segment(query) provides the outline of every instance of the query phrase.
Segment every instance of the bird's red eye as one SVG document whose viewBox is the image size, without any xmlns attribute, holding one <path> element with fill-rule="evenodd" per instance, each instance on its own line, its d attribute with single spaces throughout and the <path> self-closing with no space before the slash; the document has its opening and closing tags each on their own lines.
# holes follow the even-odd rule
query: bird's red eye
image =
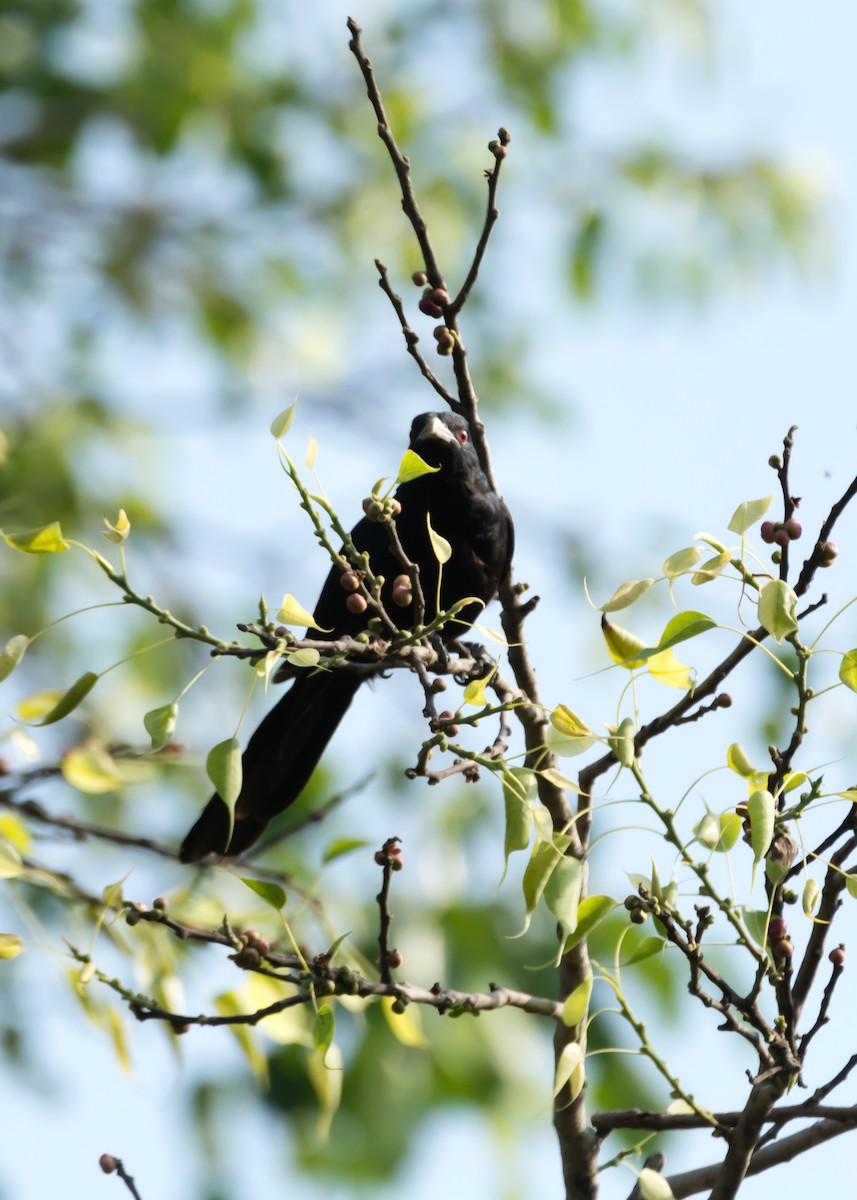
<svg viewBox="0 0 857 1200">
<path fill-rule="evenodd" d="M 459 431 L 458 438 L 461 444 L 466 444 L 468 440 L 468 434 L 466 430 L 463 429 Z"/>
</svg>

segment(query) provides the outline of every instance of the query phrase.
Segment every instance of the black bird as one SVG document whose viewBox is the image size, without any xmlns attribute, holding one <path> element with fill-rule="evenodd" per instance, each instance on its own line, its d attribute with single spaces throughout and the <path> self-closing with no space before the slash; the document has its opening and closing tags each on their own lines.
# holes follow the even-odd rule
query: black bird
<svg viewBox="0 0 857 1200">
<path fill-rule="evenodd" d="M 458 415 L 426 413 L 413 420 L 409 447 L 438 471 L 401 484 L 395 493 L 402 510 L 394 519 L 401 544 L 410 561 L 417 564 L 425 600 L 425 624 L 437 615 L 438 562 L 429 537 L 427 523 L 451 545 L 452 553 L 441 573 L 440 611 L 446 611 L 458 600 L 472 596 L 487 604 L 495 595 L 508 570 L 513 550 L 513 523 L 504 502 L 490 486 L 480 466 L 467 423 Z M 211 853 L 235 856 L 255 842 L 271 819 L 294 802 L 304 788 L 364 678 L 357 673 L 341 668 L 313 673 L 304 670 L 252 735 L 243 757 L 243 787 L 236 804 L 231 840 L 227 807 L 216 793 L 181 845 L 180 859 L 192 863 Z M 369 552 L 372 571 L 386 579 L 381 595 L 387 611 L 402 628 L 411 628 L 414 620 L 413 603 L 405 608 L 392 603 L 392 584 L 404 569 L 393 553 L 385 524 L 363 517 L 350 534 L 358 550 Z M 347 593 L 340 584 L 342 571 L 334 565 L 326 580 L 313 615 L 320 626 L 311 636 L 330 638 L 363 631 L 371 612 L 355 615 L 346 608 Z M 465 630 L 462 624 L 449 622 L 440 635 L 448 640 Z M 459 614 L 463 622 L 476 620 L 481 607 L 473 603 Z"/>
</svg>

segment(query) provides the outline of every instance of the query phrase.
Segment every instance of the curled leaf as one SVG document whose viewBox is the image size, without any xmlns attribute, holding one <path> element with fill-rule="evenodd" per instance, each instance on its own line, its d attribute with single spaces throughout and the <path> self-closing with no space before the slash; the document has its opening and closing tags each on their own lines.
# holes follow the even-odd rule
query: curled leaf
<svg viewBox="0 0 857 1200">
<path fill-rule="evenodd" d="M 644 594 L 648 591 L 654 582 L 650 577 L 646 579 L 629 581 L 622 584 L 614 593 L 610 600 L 597 609 L 603 613 L 618 611 L 631 605 Z"/>
<path fill-rule="evenodd" d="M 126 513 L 124 509 L 120 509 L 118 515 L 115 525 L 111 524 L 105 516 L 104 523 L 108 528 L 101 533 L 110 543 L 120 544 L 126 540 L 130 533 L 131 525 Z"/>
<path fill-rule="evenodd" d="M 8 534 L 0 531 L 0 535 L 13 548 L 26 553 L 40 554 L 66 551 L 69 547 L 69 543 L 64 539 L 59 522 L 53 522 L 47 526 L 17 534 Z"/>
<path fill-rule="evenodd" d="M 797 597 L 794 591 L 784 580 L 774 579 L 765 584 L 760 591 L 758 605 L 758 619 L 765 630 L 780 644 L 786 636 L 798 630 L 798 623 L 796 619 Z"/>
<path fill-rule="evenodd" d="M 601 627 L 608 651 L 614 662 L 630 670 L 644 665 L 644 660 L 639 657 L 640 652 L 647 649 L 646 644 L 633 634 L 626 630 L 608 621 L 606 616 L 602 616 Z"/>
<path fill-rule="evenodd" d="M 57 722 L 74 711 L 97 683 L 99 675 L 92 672 L 86 672 L 63 694 L 56 701 L 49 711 L 33 724 L 43 727 Z M 19 704 L 19 713 L 23 707 Z"/>
<path fill-rule="evenodd" d="M 144 726 L 151 739 L 151 746 L 154 751 L 162 749 L 171 739 L 175 729 L 178 711 L 178 703 L 174 702 L 151 710 L 144 715 L 143 720 Z"/>
<path fill-rule="evenodd" d="M 396 485 L 410 482 L 426 474 L 439 472 L 440 468 L 431 466 L 412 450 L 408 449 L 404 454 L 399 466 L 395 482 Z"/>
<path fill-rule="evenodd" d="M 315 622 L 314 616 L 296 600 L 292 594 L 285 594 L 276 619 L 286 625 L 295 625 L 301 627 L 322 629 Z M 331 632 L 329 629 L 323 632 Z"/>
<path fill-rule="evenodd" d="M 16 635 L 9 639 L 0 654 L 0 681 L 4 680 L 15 670 L 22 660 L 30 643 L 30 639 L 23 635 Z"/>
</svg>

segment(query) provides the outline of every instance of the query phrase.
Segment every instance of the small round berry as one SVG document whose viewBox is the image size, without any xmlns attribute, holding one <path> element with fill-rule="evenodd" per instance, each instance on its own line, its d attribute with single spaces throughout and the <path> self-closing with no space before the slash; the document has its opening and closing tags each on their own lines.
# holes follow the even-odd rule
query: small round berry
<svg viewBox="0 0 857 1200">
<path fill-rule="evenodd" d="M 398 950 L 394 949 L 387 952 L 386 957 L 386 965 L 391 969 L 397 969 L 401 967 L 403 962 L 403 958 L 401 954 Z"/>
<path fill-rule="evenodd" d="M 112 1155 L 105 1153 L 99 1157 L 99 1165 L 101 1169 L 105 1174 L 109 1174 L 115 1172 L 118 1164 L 116 1158 Z"/>
<path fill-rule="evenodd" d="M 167 898 L 163 897 L 157 897 L 153 902 L 152 906 L 154 910 L 164 912 L 167 910 L 169 902 Z"/>
<path fill-rule="evenodd" d="M 788 533 L 784 527 L 781 526 L 775 530 L 772 540 L 776 544 L 783 549 L 789 544 L 790 538 Z"/>
<path fill-rule="evenodd" d="M 387 856 L 383 851 L 379 850 L 374 854 L 374 860 L 377 865 L 384 866 L 387 861 Z"/>
<path fill-rule="evenodd" d="M 840 967 L 844 966 L 845 958 L 845 948 L 844 944 L 840 944 L 840 945 L 831 950 L 828 956 L 829 961 L 836 967 Z"/>
<path fill-rule="evenodd" d="M 403 1014 L 406 1010 L 407 1006 L 406 1002 L 401 998 L 397 998 L 393 1003 L 390 1010 L 398 1015 Z"/>
<path fill-rule="evenodd" d="M 642 925 L 647 920 L 647 914 L 642 908 L 638 908 L 631 911 L 629 915 L 631 922 L 638 925 Z"/>
<path fill-rule="evenodd" d="M 436 318 L 442 316 L 442 311 L 440 307 L 429 298 L 431 289 L 427 289 L 423 296 L 420 300 L 418 306 L 421 312 L 431 317 Z"/>
<path fill-rule="evenodd" d="M 760 529 L 760 535 L 763 541 L 768 544 L 773 544 L 775 528 L 774 522 L 767 520 L 762 523 Z"/>
<path fill-rule="evenodd" d="M 779 455 L 774 454 L 769 457 L 768 465 L 777 471 L 782 468 L 782 461 Z"/>
<path fill-rule="evenodd" d="M 437 353 L 441 356 L 448 356 L 452 354 L 455 346 L 455 338 L 451 332 L 444 325 L 435 329 L 435 336 L 437 343 Z"/>
<path fill-rule="evenodd" d="M 404 860 L 400 857 L 392 857 L 390 864 L 392 871 L 401 871 L 404 866 Z"/>
<path fill-rule="evenodd" d="M 360 577 L 354 570 L 344 570 L 340 576 L 339 581 L 341 587 L 348 593 L 353 593 L 359 590 L 360 584 Z"/>
<path fill-rule="evenodd" d="M 820 558 L 819 565 L 824 568 L 831 566 L 833 562 L 838 555 L 838 548 L 835 543 L 828 541 L 821 544 L 820 551 Z"/>
<path fill-rule="evenodd" d="M 717 706 L 721 708 L 730 708 L 733 703 L 733 699 L 729 693 L 720 693 L 717 697 Z"/>
<path fill-rule="evenodd" d="M 346 599 L 346 607 L 351 614 L 355 615 L 359 615 L 365 612 L 368 606 L 365 598 L 360 594 L 355 592 L 348 595 Z"/>
<path fill-rule="evenodd" d="M 771 949 L 774 959 L 781 961 L 787 961 L 792 957 L 794 948 L 790 939 L 786 937 L 779 940 L 771 944 Z"/>
<path fill-rule="evenodd" d="M 428 282 L 428 277 L 425 271 L 415 271 L 412 275 L 412 281 L 415 286 L 420 287 L 424 287 Z"/>
<path fill-rule="evenodd" d="M 802 526 L 798 520 L 793 517 L 784 523 L 783 529 L 791 540 L 796 540 L 800 538 L 802 534 Z"/>
<path fill-rule="evenodd" d="M 395 586 L 392 590 L 391 596 L 394 604 L 403 608 L 409 607 L 413 601 L 413 592 L 410 586 L 406 587 L 399 586 Z"/>
<path fill-rule="evenodd" d="M 429 292 L 428 299 L 437 306 L 445 306 L 449 304 L 450 300 L 448 293 L 444 288 L 434 288 Z"/>
<path fill-rule="evenodd" d="M 768 932 L 768 942 L 774 942 L 779 941 L 785 937 L 787 933 L 787 923 L 783 917 L 773 917 L 770 922 Z"/>
</svg>

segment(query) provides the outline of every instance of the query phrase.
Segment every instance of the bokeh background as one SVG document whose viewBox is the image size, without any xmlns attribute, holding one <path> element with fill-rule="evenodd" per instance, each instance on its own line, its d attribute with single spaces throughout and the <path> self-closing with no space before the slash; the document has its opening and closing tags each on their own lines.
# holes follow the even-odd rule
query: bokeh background
<svg viewBox="0 0 857 1200">
<path fill-rule="evenodd" d="M 513 135 L 500 192 L 501 218 L 463 327 L 503 490 L 518 523 L 517 570 L 544 598 L 528 628 L 546 700 L 569 703 L 594 725 L 613 720 L 622 681 L 611 671 L 581 581 L 602 601 L 622 580 L 658 574 L 661 561 L 704 529 L 721 536 L 736 504 L 775 490 L 767 459 L 792 423 L 800 425 L 794 468 L 805 528 L 816 527 L 854 473 L 857 172 L 852 123 L 855 16 L 841 6 L 669 0 L 365 3 L 355 10 L 449 280 L 463 279 L 483 214 L 486 144 L 502 123 Z M 224 635 L 289 590 L 310 607 L 325 569 L 278 465 L 268 429 L 272 416 L 300 394 L 293 444 L 319 439 L 318 475 L 346 522 L 379 474 L 394 473 L 412 416 L 436 401 L 408 357 L 372 262 L 383 258 L 424 342 L 433 344 L 408 276 L 421 265 L 346 37 L 346 5 L 246 0 L 33 0 L 0 4 L 0 525 L 17 529 L 60 518 L 66 533 L 96 546 L 103 517 L 127 509 L 131 582 L 177 612 Z M 224 1031 L 196 1030 L 176 1044 L 151 1024 L 139 1027 L 91 987 L 86 1012 L 69 981 L 62 937 L 88 947 L 93 923 L 46 889 L 9 883 L 0 898 L 3 927 L 25 933 L 31 947 L 0 972 L 4 1056 L 0 1197 L 113 1194 L 122 1185 L 96 1171 L 102 1150 L 122 1156 L 144 1195 L 214 1200 L 453 1194 L 507 1200 L 555 1191 L 560 1172 L 549 1119 L 549 1031 L 517 1013 L 448 1023 L 421 1017 L 429 1048 L 403 1045 L 377 1011 L 339 1021 L 346 1067 L 343 1106 L 324 1145 L 299 1023 L 243 1046 Z M 316 802 L 375 775 L 325 821 L 272 852 L 272 862 L 296 876 L 295 921 L 318 946 L 345 931 L 371 956 L 376 875 L 370 850 L 392 832 L 403 837 L 409 867 L 397 881 L 396 934 L 409 979 L 482 989 L 492 977 L 549 993 L 550 920 L 544 915 L 520 942 L 519 864 L 497 893 L 502 866 L 502 800 L 494 783 L 426 789 L 401 777 L 424 735 L 414 681 L 395 678 L 357 701 L 312 790 Z M 53 780 L 37 794 L 58 811 L 174 841 L 207 794 L 202 765 L 208 747 L 232 733 L 247 685 L 239 666 L 220 662 L 184 698 L 177 735 L 187 754 L 134 787 L 84 796 Z M 95 891 L 127 875 L 126 896 L 166 895 L 216 923 L 223 911 L 272 932 L 276 924 L 230 876 L 205 881 L 149 855 L 47 838 L 29 851 Z M 82 614 L 44 636 L 2 691 L 8 761 L 27 753 L 12 715 L 20 698 L 102 668 L 157 639 L 161 628 L 123 607 Z M 205 662 L 204 652 L 185 645 L 140 656 L 103 679 L 79 717 L 33 739 L 45 762 L 86 735 L 143 746 L 142 712 L 169 701 Z M 634 985 L 648 1021 L 675 1047 L 681 1079 L 711 1108 L 740 1106 L 744 1061 L 700 1014 L 680 1014 L 681 988 L 668 966 L 647 965 Z M 1 557 L 0 627 L 30 634 L 67 611 L 117 598 L 84 555 L 35 560 L 7 552 Z M 763 671 L 734 686 L 736 706 L 712 734 L 701 723 L 650 765 L 658 785 L 679 795 L 739 737 L 760 764 L 776 727 L 777 673 Z M 212 994 L 243 986 L 221 956 L 115 931 L 96 942 L 96 958 L 137 979 L 194 1011 L 210 1008 Z M 593 1059 L 593 1100 L 602 1106 L 667 1103 L 659 1082 L 632 1057 Z M 633 832 L 600 841 L 593 862 L 601 890 L 623 895 L 626 870 L 646 872 L 657 841 Z M 847 1140 L 744 1186 L 749 1198 L 800 1189 L 846 1160 Z M 840 689 L 826 703 L 808 766 L 843 758 L 854 738 L 854 709 Z M 717 1157 L 703 1136 L 667 1143 L 670 1170 Z M 833 611 L 847 601 L 853 516 L 841 528 L 842 568 L 829 574 Z M 653 640 L 670 614 L 663 594 L 625 622 Z M 716 600 L 685 592 L 684 602 L 736 623 L 733 593 Z M 336 837 L 367 838 L 370 848 L 322 864 Z M 622 1167 L 605 1180 L 605 1196 L 626 1196 L 633 1179 Z M 649 716 L 675 697 L 651 683 L 640 701 Z M 714 807 L 735 802 L 716 776 L 703 795 Z M 854 617 L 844 615 L 834 645 L 857 644 Z M 637 820 L 621 805 L 605 815 L 605 829 Z M 721 641 L 692 659 L 701 670 L 730 643 Z M 324 915 L 299 898 L 311 886 L 325 899 Z M 243 732 L 270 703 L 255 696 Z"/>
</svg>

